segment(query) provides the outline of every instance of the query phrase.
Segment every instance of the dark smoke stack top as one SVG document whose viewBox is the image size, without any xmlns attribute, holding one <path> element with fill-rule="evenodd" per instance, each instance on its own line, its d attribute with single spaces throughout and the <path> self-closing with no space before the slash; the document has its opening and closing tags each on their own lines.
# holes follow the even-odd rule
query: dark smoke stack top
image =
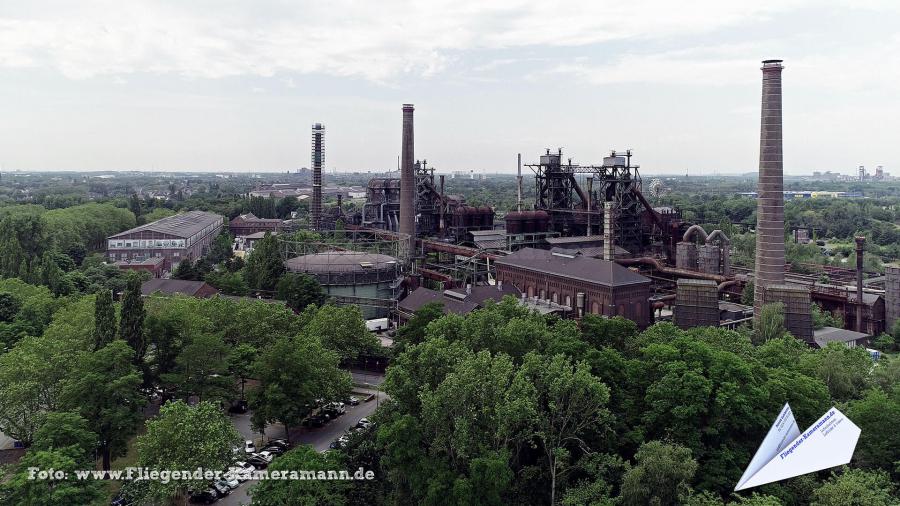
<svg viewBox="0 0 900 506">
<path fill-rule="evenodd" d="M 414 149 L 414 135 L 413 118 L 414 106 L 410 104 L 403 104 L 402 109 L 403 118 L 402 125 L 402 139 L 400 189 L 400 202 L 399 231 L 404 234 L 408 234 L 410 239 L 408 254 L 410 259 L 414 256 L 415 236 L 415 198 Z"/>
<path fill-rule="evenodd" d="M 755 295 L 754 300 L 755 314 L 758 316 L 765 299 L 765 289 L 770 286 L 784 283 L 785 259 L 784 227 L 782 127 L 782 60 L 764 60 L 761 70 L 763 74 L 762 88 L 759 172 L 758 183 L 755 278 Z"/>
<path fill-rule="evenodd" d="M 312 221 L 311 225 L 313 230 L 319 230 L 321 226 L 322 196 L 322 168 L 324 164 L 324 138 L 325 128 L 323 124 L 319 123 L 312 124 L 311 153 L 311 161 L 313 176 L 313 196 L 311 213 Z"/>
</svg>

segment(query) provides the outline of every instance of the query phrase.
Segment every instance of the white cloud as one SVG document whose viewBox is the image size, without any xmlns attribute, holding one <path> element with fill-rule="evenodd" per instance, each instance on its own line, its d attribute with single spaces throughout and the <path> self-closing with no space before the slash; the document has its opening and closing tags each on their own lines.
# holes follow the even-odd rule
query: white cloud
<svg viewBox="0 0 900 506">
<path fill-rule="evenodd" d="M 374 81 L 389 81 L 404 75 L 433 76 L 443 71 L 461 51 L 539 46 L 582 46 L 612 41 L 694 35 L 759 20 L 810 2 L 806 0 L 760 0 L 753 2 L 694 1 L 687 7 L 678 2 L 651 0 L 617 1 L 537 2 L 521 0 L 452 0 L 414 1 L 380 0 L 375 2 L 338 1 L 307 1 L 287 4 L 279 2 L 254 2 L 249 4 L 133 2 L 97 2 L 66 8 L 41 8 L 41 2 L 26 2 L 6 8 L 20 12 L 0 14 L 0 67 L 51 67 L 73 79 L 140 72 L 181 75 L 192 78 L 217 78 L 233 76 L 270 76 L 280 73 L 321 74 L 356 77 Z M 675 71 L 663 61 L 644 61 L 673 75 Z"/>
</svg>

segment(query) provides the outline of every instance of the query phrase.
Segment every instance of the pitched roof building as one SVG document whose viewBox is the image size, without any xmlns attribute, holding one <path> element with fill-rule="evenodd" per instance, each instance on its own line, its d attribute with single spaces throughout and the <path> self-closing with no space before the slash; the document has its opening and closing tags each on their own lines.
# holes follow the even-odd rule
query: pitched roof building
<svg viewBox="0 0 900 506">
<path fill-rule="evenodd" d="M 650 280 L 638 273 L 613 262 L 587 257 L 577 253 L 571 254 L 529 248 L 525 248 L 496 260 L 497 279 L 505 284 L 514 286 L 529 298 L 533 297 L 574 308 L 582 314 L 593 314 L 609 316 L 623 316 L 636 322 L 641 329 L 651 325 L 651 315 L 649 303 L 650 289 Z"/>
</svg>

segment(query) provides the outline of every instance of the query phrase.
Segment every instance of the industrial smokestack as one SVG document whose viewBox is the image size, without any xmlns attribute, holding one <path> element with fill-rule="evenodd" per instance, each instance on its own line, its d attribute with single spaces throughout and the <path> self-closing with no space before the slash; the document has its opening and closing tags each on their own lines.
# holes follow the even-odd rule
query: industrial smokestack
<svg viewBox="0 0 900 506">
<path fill-rule="evenodd" d="M 855 236 L 856 248 L 856 283 L 857 299 L 856 322 L 856 332 L 864 332 L 863 327 L 863 310 L 864 306 L 863 295 L 863 267 L 864 251 L 865 237 Z"/>
<path fill-rule="evenodd" d="M 443 237 L 445 229 L 445 210 L 446 206 L 445 189 L 445 175 L 441 174 L 439 177 L 440 185 L 440 199 L 441 197 L 440 209 L 439 228 L 440 236 Z"/>
<path fill-rule="evenodd" d="M 405 103 L 402 107 L 402 141 L 400 187 L 400 201 L 399 232 L 409 235 L 408 258 L 413 259 L 415 248 L 415 199 L 414 148 L 414 136 L 413 119 L 414 105 Z"/>
<path fill-rule="evenodd" d="M 765 60 L 761 69 L 763 74 L 761 108 L 760 154 L 759 163 L 757 221 L 756 236 L 755 287 L 754 308 L 757 318 L 765 301 L 765 291 L 769 286 L 784 284 L 785 256 L 784 231 L 783 177 L 782 124 L 782 60 Z"/>
<path fill-rule="evenodd" d="M 313 197 L 311 213 L 312 217 L 311 226 L 313 230 L 319 230 L 321 226 L 322 198 L 322 169 L 324 162 L 324 138 L 325 128 L 323 124 L 319 123 L 312 124 L 311 155 L 311 162 L 313 174 Z"/>
<path fill-rule="evenodd" d="M 603 253 L 603 259 L 609 261 L 614 261 L 615 257 L 614 242 L 615 232 L 614 228 L 615 224 L 614 214 L 615 210 L 614 206 L 614 202 L 606 201 L 604 204 Z"/>
<path fill-rule="evenodd" d="M 520 212 L 522 211 L 522 199 L 523 181 L 521 171 L 521 153 L 518 153 L 517 158 L 517 211 Z"/>
<path fill-rule="evenodd" d="M 592 232 L 592 219 L 591 221 L 593 202 L 592 204 L 593 184 L 593 177 L 589 176 L 587 179 L 587 217 L 586 236 L 591 236 Z"/>
</svg>

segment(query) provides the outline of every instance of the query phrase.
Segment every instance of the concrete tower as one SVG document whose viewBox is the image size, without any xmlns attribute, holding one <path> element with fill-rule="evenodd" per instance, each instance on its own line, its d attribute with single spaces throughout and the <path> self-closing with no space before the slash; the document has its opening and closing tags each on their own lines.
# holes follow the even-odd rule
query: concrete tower
<svg viewBox="0 0 900 506">
<path fill-rule="evenodd" d="M 784 284 L 785 254 L 784 227 L 783 176 L 782 125 L 782 60 L 764 60 L 762 68 L 763 77 L 762 84 L 760 146 L 756 240 L 755 279 L 754 309 L 757 316 L 765 300 L 765 291 L 768 286 Z"/>
<path fill-rule="evenodd" d="M 416 183 L 414 169 L 414 134 L 413 119 L 414 105 L 405 103 L 402 107 L 402 140 L 401 163 L 399 232 L 409 235 L 410 241 L 408 249 L 408 254 L 410 259 L 414 256 L 415 248 L 415 201 Z"/>
<path fill-rule="evenodd" d="M 322 198 L 322 168 L 324 164 L 324 138 L 325 128 L 323 124 L 319 123 L 312 124 L 311 153 L 311 161 L 313 177 L 313 195 L 311 211 L 312 222 L 311 226 L 313 230 L 319 230 L 321 226 Z"/>
</svg>

